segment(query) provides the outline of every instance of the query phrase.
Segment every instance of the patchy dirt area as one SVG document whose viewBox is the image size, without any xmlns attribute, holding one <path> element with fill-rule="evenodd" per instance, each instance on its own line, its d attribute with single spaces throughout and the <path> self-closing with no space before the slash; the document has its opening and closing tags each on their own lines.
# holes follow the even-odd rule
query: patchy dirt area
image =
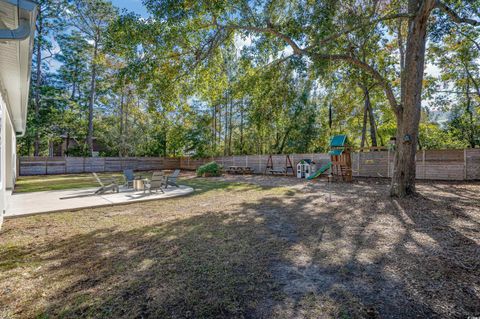
<svg viewBox="0 0 480 319">
<path fill-rule="evenodd" d="M 36 216 L 6 221 L 0 235 L 0 318 L 61 317 L 129 318 L 133 317 L 208 318 L 391 318 L 480 316 L 480 183 L 419 183 L 417 197 L 401 200 L 388 198 L 388 182 L 384 180 L 358 180 L 351 184 L 302 181 L 287 177 L 233 176 L 205 179 L 186 176 L 183 182 L 197 188 L 196 194 L 184 198 L 114 207 Z"/>
</svg>

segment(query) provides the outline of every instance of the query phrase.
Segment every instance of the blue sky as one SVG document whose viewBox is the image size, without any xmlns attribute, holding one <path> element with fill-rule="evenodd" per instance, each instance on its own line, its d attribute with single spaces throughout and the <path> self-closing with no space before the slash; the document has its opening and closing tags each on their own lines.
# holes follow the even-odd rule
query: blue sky
<svg viewBox="0 0 480 319">
<path fill-rule="evenodd" d="M 147 17 L 148 13 L 146 9 L 143 5 L 141 0 L 111 0 L 112 4 L 117 7 L 121 9 L 127 9 L 128 11 L 132 11 L 142 16 L 143 17 Z"/>
</svg>

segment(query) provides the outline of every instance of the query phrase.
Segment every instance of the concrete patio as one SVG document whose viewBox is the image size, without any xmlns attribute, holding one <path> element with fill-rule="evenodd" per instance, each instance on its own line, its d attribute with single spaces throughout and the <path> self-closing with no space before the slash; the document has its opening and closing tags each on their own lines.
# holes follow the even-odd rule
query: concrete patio
<svg viewBox="0 0 480 319">
<path fill-rule="evenodd" d="M 129 189 L 120 188 L 120 193 L 108 193 L 101 195 L 92 195 L 97 188 L 63 190 L 25 193 L 13 194 L 10 199 L 9 206 L 5 218 L 12 218 L 26 216 L 36 214 L 49 213 L 63 211 L 69 211 L 87 208 L 131 203 L 145 201 L 158 200 L 183 196 L 191 193 L 195 190 L 189 186 L 180 185 L 180 187 L 170 187 L 164 189 L 164 193 L 154 191 L 150 194 L 142 191 L 133 191 Z"/>
</svg>

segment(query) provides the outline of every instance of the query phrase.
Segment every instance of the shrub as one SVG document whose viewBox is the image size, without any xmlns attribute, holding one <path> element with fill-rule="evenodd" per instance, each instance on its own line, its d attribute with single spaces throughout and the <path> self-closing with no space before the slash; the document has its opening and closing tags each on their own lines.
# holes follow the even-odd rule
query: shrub
<svg viewBox="0 0 480 319">
<path fill-rule="evenodd" d="M 210 162 L 199 167 L 196 172 L 198 177 L 199 176 L 207 175 L 214 176 L 220 176 L 221 174 L 221 165 L 215 162 Z"/>
</svg>

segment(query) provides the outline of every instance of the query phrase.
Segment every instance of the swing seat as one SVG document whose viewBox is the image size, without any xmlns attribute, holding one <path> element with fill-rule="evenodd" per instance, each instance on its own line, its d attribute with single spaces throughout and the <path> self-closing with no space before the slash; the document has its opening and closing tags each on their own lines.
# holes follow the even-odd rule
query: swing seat
<svg viewBox="0 0 480 319">
<path fill-rule="evenodd" d="M 286 172 L 285 168 L 277 168 L 279 169 L 271 168 L 273 169 L 269 169 L 268 172 L 269 172 L 273 175 L 282 175 L 286 174 Z"/>
</svg>

